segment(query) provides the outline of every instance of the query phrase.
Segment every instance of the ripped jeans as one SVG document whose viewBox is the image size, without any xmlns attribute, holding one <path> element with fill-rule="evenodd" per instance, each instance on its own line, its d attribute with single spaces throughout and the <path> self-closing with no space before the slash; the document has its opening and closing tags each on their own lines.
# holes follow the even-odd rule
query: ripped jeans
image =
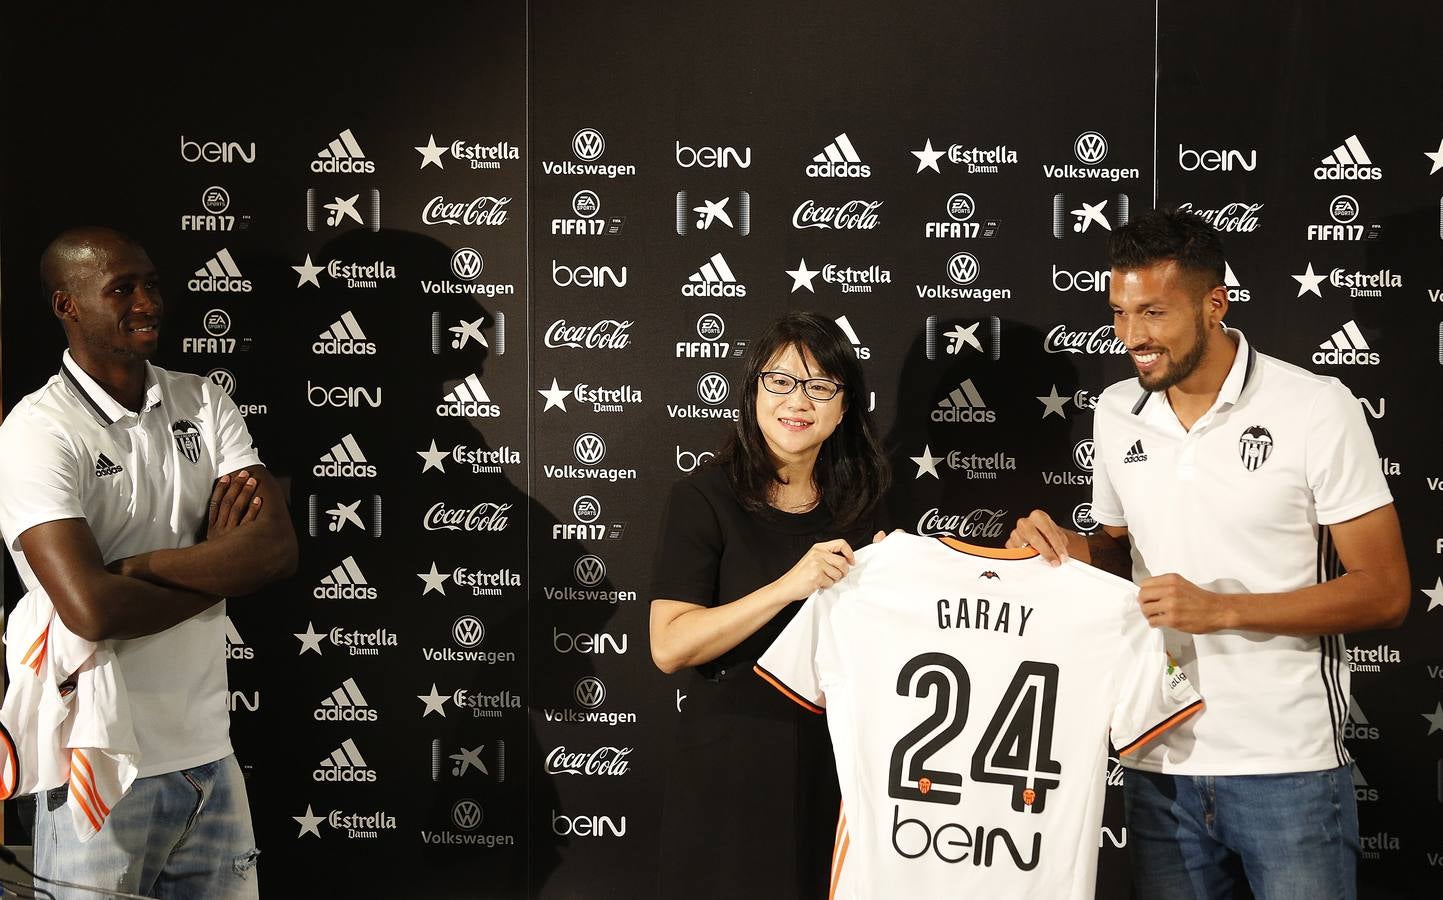
<svg viewBox="0 0 1443 900">
<path fill-rule="evenodd" d="M 66 786 L 39 795 L 34 840 L 36 873 L 50 878 L 171 900 L 244 900 L 258 897 L 255 842 L 244 781 L 234 754 L 222 759 L 186 770 L 137 779 L 128 794 L 114 807 L 102 830 L 87 842 L 78 841 L 66 803 Z M 52 887 L 56 900 L 90 900 L 96 895 Z"/>
</svg>

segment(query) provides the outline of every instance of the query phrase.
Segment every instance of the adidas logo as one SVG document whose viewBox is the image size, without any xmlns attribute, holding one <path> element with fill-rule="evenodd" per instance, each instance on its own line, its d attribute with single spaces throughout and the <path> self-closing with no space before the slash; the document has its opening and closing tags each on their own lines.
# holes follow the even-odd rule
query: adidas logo
<svg viewBox="0 0 1443 900">
<path fill-rule="evenodd" d="M 466 417 L 483 418 L 498 417 L 501 409 L 491 401 L 480 380 L 479 375 L 473 373 L 467 377 L 453 389 L 445 394 L 436 408 L 436 415 L 444 417 Z"/>
<path fill-rule="evenodd" d="M 360 753 L 353 740 L 348 738 L 334 751 L 320 762 L 313 773 L 313 779 L 318 782 L 375 782 L 377 778 L 375 771 L 371 769 Z"/>
<path fill-rule="evenodd" d="M 1231 268 L 1230 263 L 1225 262 L 1225 273 L 1224 284 L 1227 290 L 1229 302 L 1246 302 L 1250 300 L 1250 290 L 1242 287 L 1239 280 Z"/>
<path fill-rule="evenodd" d="M 222 248 L 201 267 L 194 271 L 193 277 L 186 283 L 189 289 L 196 292 L 213 292 L 234 293 L 251 292 L 253 283 L 244 278 L 228 249 Z"/>
<path fill-rule="evenodd" d="M 328 600 L 375 600 L 378 595 L 377 590 L 369 584 L 352 555 L 348 556 L 321 579 L 319 584 L 313 591 L 313 596 L 317 599 Z"/>
<path fill-rule="evenodd" d="M 1139 439 L 1127 450 L 1123 457 L 1123 464 L 1131 463 L 1145 462 L 1148 458 Z"/>
<path fill-rule="evenodd" d="M 122 467 L 116 464 L 107 457 L 104 453 L 100 453 L 96 459 L 94 472 L 97 477 L 105 477 L 117 474 L 122 471 Z"/>
<path fill-rule="evenodd" d="M 738 283 L 735 276 L 721 253 L 717 253 L 695 273 L 690 276 L 682 291 L 685 296 L 696 297 L 742 297 L 746 295 L 746 286 Z"/>
<path fill-rule="evenodd" d="M 335 355 L 375 355 L 377 351 L 376 345 L 368 339 L 352 312 L 348 310 L 313 342 L 311 350 L 314 354 Z"/>
<path fill-rule="evenodd" d="M 314 711 L 313 716 L 316 721 L 345 722 L 374 722 L 378 720 L 378 714 L 365 699 L 354 679 L 349 676 L 330 696 L 322 700 L 320 706 Z M 344 743 L 338 752 L 347 748 Z"/>
<path fill-rule="evenodd" d="M 373 162 L 365 158 L 365 154 L 349 127 L 341 133 L 317 154 L 317 158 L 311 162 L 311 171 L 317 173 L 374 173 L 375 167 Z"/>
<path fill-rule="evenodd" d="M 970 377 L 963 382 L 940 401 L 931 413 L 931 421 L 941 423 L 993 423 L 996 418 L 995 413 L 988 408 Z"/>
<path fill-rule="evenodd" d="M 869 347 L 864 346 L 847 316 L 843 315 L 834 320 L 853 347 L 858 359 L 863 360 L 871 359 L 871 351 Z"/>
<path fill-rule="evenodd" d="M 1312 359 L 1315 364 L 1340 365 L 1378 365 L 1380 361 L 1380 354 L 1371 351 L 1367 342 L 1353 320 L 1349 320 L 1327 340 L 1321 343 L 1318 351 L 1314 352 Z"/>
<path fill-rule="evenodd" d="M 249 660 L 254 658 L 254 650 L 246 645 L 230 617 L 225 616 L 225 625 L 226 658 L 232 660 Z"/>
<path fill-rule="evenodd" d="M 1320 165 L 1314 169 L 1314 177 L 1318 180 L 1381 180 L 1382 176 L 1381 168 L 1372 165 L 1371 160 L 1356 134 L 1347 139 L 1331 153 L 1323 158 Z"/>
<path fill-rule="evenodd" d="M 320 477 L 351 477 L 366 478 L 375 477 L 377 473 L 376 467 L 370 464 L 352 434 L 347 434 L 327 452 L 321 456 L 319 461 L 313 468 L 313 475 Z"/>
<path fill-rule="evenodd" d="M 806 174 L 811 177 L 870 177 L 871 171 L 869 166 L 862 163 L 859 155 L 846 134 L 842 133 L 838 136 L 813 158 L 813 162 L 806 167 Z"/>
</svg>

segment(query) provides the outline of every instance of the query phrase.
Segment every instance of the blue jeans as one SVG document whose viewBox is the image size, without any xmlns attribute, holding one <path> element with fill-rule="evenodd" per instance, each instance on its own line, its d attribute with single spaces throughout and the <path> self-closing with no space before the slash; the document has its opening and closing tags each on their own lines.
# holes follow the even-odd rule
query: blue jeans
<svg viewBox="0 0 1443 900">
<path fill-rule="evenodd" d="M 1351 768 L 1340 767 L 1321 771 L 1272 775 L 1212 776 L 1161 775 L 1127 768 L 1125 775 L 1125 799 L 1129 853 L 1137 896 L 1141 900 L 1217 900 L 1251 896 L 1261 900 L 1353 900 L 1356 896 L 1356 864 L 1361 849 Z"/>
<path fill-rule="evenodd" d="M 172 900 L 240 900 L 257 897 L 256 850 L 244 780 L 234 754 L 214 762 L 175 772 L 136 779 L 127 795 L 114 806 L 102 830 L 84 844 L 76 838 L 64 786 L 38 796 L 34 842 L 36 873 L 50 878 Z M 91 900 L 97 895 L 51 887 L 58 900 Z"/>
</svg>

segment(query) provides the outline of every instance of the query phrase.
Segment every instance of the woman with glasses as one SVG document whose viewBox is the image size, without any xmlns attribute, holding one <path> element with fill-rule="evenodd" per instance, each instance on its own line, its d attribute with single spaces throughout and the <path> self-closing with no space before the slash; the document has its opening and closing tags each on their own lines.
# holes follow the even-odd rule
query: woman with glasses
<svg viewBox="0 0 1443 900">
<path fill-rule="evenodd" d="M 653 573 L 650 631 L 653 661 L 666 673 L 685 672 L 677 738 L 667 777 L 659 865 L 660 898 L 826 898 L 839 797 L 826 722 L 783 697 L 752 672 L 752 666 L 812 592 L 842 579 L 854 561 L 852 550 L 882 534 L 882 499 L 890 481 L 889 468 L 866 410 L 869 394 L 852 344 L 832 319 L 812 313 L 791 313 L 772 323 L 747 351 L 741 383 L 738 427 L 715 460 L 674 484 L 665 513 Z"/>
</svg>

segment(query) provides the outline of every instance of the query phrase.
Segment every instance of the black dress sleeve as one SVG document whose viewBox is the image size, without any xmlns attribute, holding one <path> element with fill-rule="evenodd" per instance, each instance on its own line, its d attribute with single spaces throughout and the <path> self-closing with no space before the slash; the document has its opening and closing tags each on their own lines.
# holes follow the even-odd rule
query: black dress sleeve
<svg viewBox="0 0 1443 900">
<path fill-rule="evenodd" d="M 651 599 L 672 599 L 711 607 L 717 604 L 718 572 L 723 549 L 722 531 L 715 509 L 691 479 L 681 479 L 673 485 L 663 517 L 652 572 Z"/>
</svg>

